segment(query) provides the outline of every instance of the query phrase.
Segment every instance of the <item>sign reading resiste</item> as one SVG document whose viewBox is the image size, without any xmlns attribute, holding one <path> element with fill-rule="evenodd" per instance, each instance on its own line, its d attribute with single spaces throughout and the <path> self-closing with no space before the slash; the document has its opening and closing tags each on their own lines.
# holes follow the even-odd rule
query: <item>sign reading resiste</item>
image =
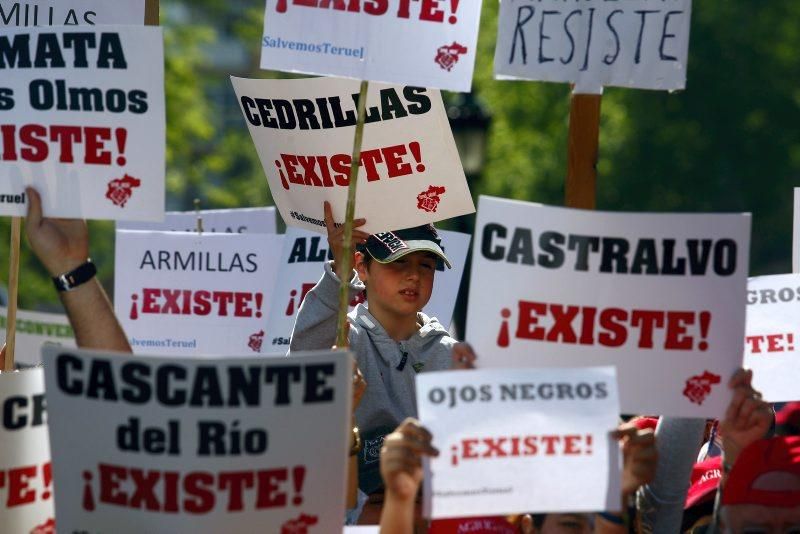
<svg viewBox="0 0 800 534">
<path fill-rule="evenodd" d="M 232 82 L 264 169 L 273 198 L 286 224 L 325 233 L 323 202 L 328 200 L 332 205 L 335 223 L 343 223 L 349 182 L 359 89 L 358 82 L 340 79 L 254 80 L 231 77 Z M 370 84 L 355 213 L 356 218 L 366 218 L 367 224 L 362 229 L 370 233 L 407 228 L 474 212 L 474 207 L 439 92 L 431 89 Z"/>
<path fill-rule="evenodd" d="M 275 287 L 276 304 L 270 308 L 266 329 L 268 338 L 276 351 L 288 347 L 298 311 L 306 295 L 316 284 L 324 273 L 324 262 L 331 259 L 326 239 L 318 234 L 295 228 L 287 228 L 284 241 Z M 437 270 L 432 294 L 429 303 L 422 311 L 431 317 L 437 318 L 445 328 L 449 328 L 469 246 L 470 236 L 462 233 L 438 230 L 439 235 L 442 240 L 442 246 L 454 268 Z M 366 302 L 364 295 L 360 295 L 351 302 L 351 310 L 359 303 Z"/>
<path fill-rule="evenodd" d="M 744 366 L 753 370 L 753 383 L 755 388 L 763 394 L 765 400 L 772 402 L 787 402 L 800 400 L 800 391 L 798 387 L 800 380 L 800 308 L 800 274 L 787 274 L 756 277 L 749 279 L 747 289 L 747 325 L 746 329 Z"/>
<path fill-rule="evenodd" d="M 26 214 L 26 186 L 34 186 L 42 196 L 44 214 L 49 217 L 131 220 L 161 220 L 164 212 L 165 128 L 163 44 L 161 28 L 138 26 L 83 26 L 78 29 L 67 27 L 37 28 L 13 28 L 0 36 L 0 215 L 20 216 Z"/>
<path fill-rule="evenodd" d="M 619 481 L 618 452 L 608 433 L 616 427 L 620 411 L 614 367 L 567 369 L 483 369 L 472 372 L 452 371 L 417 375 L 417 401 L 420 420 L 433 435 L 433 444 L 441 453 L 427 462 L 425 504 L 433 519 L 521 513 L 587 512 L 619 509 Z"/>
<path fill-rule="evenodd" d="M 476 52 L 481 0 L 267 0 L 262 45 L 261 68 L 435 88 L 469 92 L 471 85 Z"/>
<path fill-rule="evenodd" d="M 115 310 L 136 354 L 213 355 L 261 353 L 265 334 L 264 326 L 273 298 L 273 290 L 283 236 L 275 234 L 203 234 L 175 232 L 117 231 L 115 269 Z"/>
<path fill-rule="evenodd" d="M 716 417 L 725 410 L 731 394 L 725 383 L 741 363 L 746 309 L 741 304 L 745 292 L 750 234 L 749 214 L 663 214 L 599 212 L 567 209 L 481 196 L 475 234 L 472 271 L 473 279 L 490 282 L 470 285 L 467 336 L 479 356 L 477 365 L 497 367 L 617 365 L 623 413 L 649 413 L 685 417 Z"/>
<path fill-rule="evenodd" d="M 75 346 L 74 332 L 67 317 L 62 314 L 45 313 L 22 310 L 17 310 L 16 318 L 15 355 L 15 360 L 19 363 L 31 366 L 41 364 L 41 346 L 45 343 L 51 343 L 71 347 Z M 0 337 L 5 341 L 7 330 L 7 311 L 6 307 L 0 307 Z"/>
<path fill-rule="evenodd" d="M 192 532 L 196 533 L 305 532 L 341 532 L 348 448 L 353 358 L 348 353 L 323 351 L 277 360 L 256 357 L 215 359 L 120 355 L 46 347 L 44 356 L 53 458 L 53 477 L 57 484 L 56 507 L 59 532 Z M 320 448 L 320 436 L 324 436 L 325 446 Z"/>
<path fill-rule="evenodd" d="M 44 370 L 40 367 L 17 372 L 0 372 L 0 408 L 3 414 L 0 435 L 3 453 L 0 459 L 0 521 L 4 532 L 45 533 L 54 533 L 53 474 L 51 469 L 45 396 Z"/>
<path fill-rule="evenodd" d="M 497 46 L 495 54 L 495 73 L 498 78 L 574 83 L 578 92 L 601 92 L 604 85 L 649 89 L 670 90 L 683 89 L 685 84 L 691 13 L 691 0 L 671 0 L 654 3 L 646 0 L 627 0 L 623 2 L 600 0 L 585 0 L 578 3 L 564 2 L 560 0 L 503 0 L 500 5 Z"/>
<path fill-rule="evenodd" d="M 120 230 L 180 231 L 197 231 L 198 217 L 202 220 L 202 232 L 219 233 L 276 233 L 276 211 L 274 207 L 260 207 L 258 208 L 243 208 L 193 211 L 189 212 L 166 212 L 164 221 L 160 223 L 148 222 L 123 222 L 117 223 L 116 228 Z"/>
</svg>

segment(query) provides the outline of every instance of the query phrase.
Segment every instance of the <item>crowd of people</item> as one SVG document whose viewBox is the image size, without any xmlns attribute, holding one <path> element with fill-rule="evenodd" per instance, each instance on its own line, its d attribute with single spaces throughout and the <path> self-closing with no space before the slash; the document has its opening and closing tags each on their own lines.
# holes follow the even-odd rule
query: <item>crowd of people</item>
<svg viewBox="0 0 800 534">
<path fill-rule="evenodd" d="M 422 458 L 440 454 L 433 445 L 434 436 L 416 419 L 415 374 L 450 369 L 470 370 L 480 356 L 458 341 L 436 320 L 420 312 L 431 297 L 437 265 L 450 265 L 433 225 L 369 235 L 360 229 L 366 221 L 356 220 L 352 238 L 354 270 L 343 273 L 344 228 L 335 226 L 329 205 L 325 205 L 325 219 L 333 260 L 326 264 L 320 280 L 303 300 L 291 340 L 290 352 L 330 348 L 335 344 L 340 281 L 346 280 L 352 296 L 366 289 L 367 301 L 349 314 L 349 349 L 355 357 L 352 447 L 350 453 L 351 493 L 345 513 L 345 524 L 379 524 L 383 534 L 488 532 L 503 533 L 674 533 L 678 532 L 767 533 L 800 533 L 800 404 L 790 403 L 775 410 L 752 386 L 752 372 L 740 368 L 727 382 L 733 398 L 719 420 L 686 419 L 641 415 L 621 417 L 619 427 L 609 430 L 621 448 L 623 460 L 619 509 L 594 513 L 522 514 L 511 517 L 487 517 L 426 521 L 421 515 Z M 52 277 L 75 282 L 57 288 L 80 347 L 131 353 L 126 336 L 100 283 L 84 268 L 89 258 L 89 237 L 85 221 L 43 218 L 39 194 L 29 187 L 29 211 L 25 227 L 30 246 Z M 531 484 L 547 484 L 545 480 L 531 480 Z"/>
</svg>

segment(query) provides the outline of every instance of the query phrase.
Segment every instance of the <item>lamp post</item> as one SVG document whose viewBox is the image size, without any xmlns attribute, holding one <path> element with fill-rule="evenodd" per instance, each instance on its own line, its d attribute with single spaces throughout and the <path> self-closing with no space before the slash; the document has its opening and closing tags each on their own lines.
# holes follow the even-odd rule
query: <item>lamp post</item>
<svg viewBox="0 0 800 534">
<path fill-rule="evenodd" d="M 456 93 L 448 102 L 447 113 L 464 171 L 471 188 L 477 183 L 482 173 L 486 160 L 486 151 L 489 127 L 491 122 L 491 118 L 484 106 L 473 93 Z M 466 307 L 471 267 L 471 251 L 467 256 L 466 263 L 454 310 L 453 322 L 457 338 L 464 338 L 466 315 Z M 475 219 L 474 214 L 455 218 L 453 222 L 456 230 L 467 233 L 473 233 Z"/>
</svg>

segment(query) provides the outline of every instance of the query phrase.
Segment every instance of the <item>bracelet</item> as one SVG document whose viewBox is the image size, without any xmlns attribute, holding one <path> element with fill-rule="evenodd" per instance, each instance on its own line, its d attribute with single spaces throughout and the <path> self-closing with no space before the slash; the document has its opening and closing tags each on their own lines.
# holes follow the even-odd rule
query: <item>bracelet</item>
<svg viewBox="0 0 800 534">
<path fill-rule="evenodd" d="M 94 278 L 97 272 L 96 267 L 90 258 L 85 262 L 73 270 L 53 278 L 54 285 L 59 292 L 70 291 Z"/>
<path fill-rule="evenodd" d="M 360 453 L 363 447 L 363 445 L 358 427 L 354 426 L 352 429 L 352 440 L 351 447 L 349 452 L 349 456 L 354 456 Z"/>
</svg>

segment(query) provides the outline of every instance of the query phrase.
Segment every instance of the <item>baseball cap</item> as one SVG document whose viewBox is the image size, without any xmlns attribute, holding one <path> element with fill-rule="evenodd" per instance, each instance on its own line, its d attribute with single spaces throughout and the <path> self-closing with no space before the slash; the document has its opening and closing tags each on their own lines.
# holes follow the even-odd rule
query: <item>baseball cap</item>
<svg viewBox="0 0 800 534">
<path fill-rule="evenodd" d="M 783 508 L 800 506 L 800 436 L 786 436 L 759 440 L 753 443 L 741 452 L 729 475 L 723 492 L 722 505 L 752 504 Z"/>
<path fill-rule="evenodd" d="M 460 518 L 435 520 L 431 522 L 428 532 L 428 534 L 448 534 L 477 533 L 514 534 L 518 531 L 513 526 L 505 517 L 475 517 L 471 518 Z"/>
<path fill-rule="evenodd" d="M 369 236 L 365 244 L 359 246 L 360 252 L 366 250 L 372 258 L 380 263 L 390 263 L 412 252 L 423 251 L 431 252 L 441 259 L 447 267 L 452 267 L 441 246 L 441 240 L 432 224 L 428 224 L 406 229 L 373 234 Z"/>
<path fill-rule="evenodd" d="M 722 474 L 722 458 L 718 456 L 695 464 L 692 469 L 691 482 L 687 495 L 684 509 L 688 509 L 692 507 L 709 501 L 713 499 L 719 484 Z"/>
</svg>

